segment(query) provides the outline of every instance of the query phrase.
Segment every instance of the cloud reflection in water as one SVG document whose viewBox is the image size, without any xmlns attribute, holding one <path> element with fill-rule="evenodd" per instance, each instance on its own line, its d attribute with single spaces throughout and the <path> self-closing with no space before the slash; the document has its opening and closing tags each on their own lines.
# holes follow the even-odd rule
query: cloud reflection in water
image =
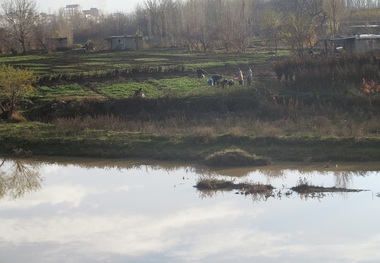
<svg viewBox="0 0 380 263">
<path fill-rule="evenodd" d="M 0 205 L 0 261 L 12 262 L 62 262 L 241 262 L 245 260 L 260 262 L 374 262 L 380 261 L 380 235 L 374 226 L 380 219 L 380 215 L 377 208 L 379 199 L 363 202 L 364 194 L 359 194 L 352 198 L 328 198 L 321 203 L 317 200 L 303 201 L 296 197 L 283 200 L 272 199 L 266 202 L 254 203 L 249 199 L 232 193 L 228 193 L 207 199 L 200 199 L 193 187 L 197 174 L 188 173 L 189 180 L 183 181 L 184 170 L 179 169 L 169 172 L 165 171 L 140 169 L 85 169 L 75 166 L 51 169 L 45 174 L 43 166 L 41 172 L 45 180 L 40 191 L 28 194 L 16 200 L 1 200 Z"/>
</svg>

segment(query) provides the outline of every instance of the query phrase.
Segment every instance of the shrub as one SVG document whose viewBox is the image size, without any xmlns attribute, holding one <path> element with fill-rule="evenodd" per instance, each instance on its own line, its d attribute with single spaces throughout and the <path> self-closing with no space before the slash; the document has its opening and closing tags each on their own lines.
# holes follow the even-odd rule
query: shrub
<svg viewBox="0 0 380 263">
<path fill-rule="evenodd" d="M 362 77 L 374 79 L 379 79 L 380 77 L 379 71 L 378 54 L 364 54 L 362 55 L 348 55 L 337 58 L 332 56 L 319 57 L 318 59 L 312 58 L 291 58 L 276 63 L 274 67 L 275 72 L 279 81 L 286 84 L 286 87 L 299 91 L 322 91 L 327 93 L 336 92 L 347 92 L 347 87 L 351 84 L 358 84 Z"/>
<path fill-rule="evenodd" d="M 0 96 L 3 98 L 0 102 L 0 109 L 2 112 L 1 116 L 5 119 L 9 119 L 13 114 L 16 108 L 18 103 L 19 97 L 23 95 L 34 91 L 33 83 L 37 80 L 36 79 L 32 71 L 14 68 L 11 66 L 2 64 L 0 67 Z"/>
<path fill-rule="evenodd" d="M 367 96 L 369 103 L 369 104 L 372 109 L 372 102 L 376 97 L 380 95 L 380 84 L 376 83 L 374 80 L 368 81 L 364 78 L 363 77 L 362 84 L 363 82 L 362 92 Z"/>
<path fill-rule="evenodd" d="M 271 163 L 270 158 L 257 156 L 253 154 L 249 154 L 249 153 L 241 149 L 237 148 L 230 148 L 225 150 L 214 153 L 206 157 L 205 164 L 213 166 L 239 166 L 258 165 L 256 166 L 267 165 Z"/>
</svg>

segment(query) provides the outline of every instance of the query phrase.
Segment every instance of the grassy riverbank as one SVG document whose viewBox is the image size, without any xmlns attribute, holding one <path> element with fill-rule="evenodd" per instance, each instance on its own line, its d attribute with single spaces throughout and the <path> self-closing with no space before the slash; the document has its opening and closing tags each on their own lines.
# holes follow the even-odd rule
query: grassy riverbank
<svg viewBox="0 0 380 263">
<path fill-rule="evenodd" d="M 86 130 L 60 129 L 50 124 L 30 123 L 13 124 L 9 123 L 1 125 L 0 132 L 1 155 L 36 155 L 59 156 L 76 156 L 118 158 L 142 158 L 168 160 L 197 161 L 202 162 L 211 154 L 232 147 L 237 147 L 251 154 L 270 157 L 274 160 L 307 162 L 314 161 L 380 161 L 380 138 L 293 137 L 289 136 L 283 137 L 258 137 L 220 134 L 207 139 L 200 135 L 163 135 L 151 133 L 147 133 L 101 130 Z"/>
<path fill-rule="evenodd" d="M 161 159 L 204 162 L 210 155 L 233 148 L 243 150 L 250 156 L 259 156 L 276 161 L 297 161 L 302 162 L 325 161 L 380 161 L 380 137 L 379 100 L 364 94 L 355 80 L 336 89 L 336 83 L 323 83 L 323 88 L 307 84 L 308 67 L 297 66 L 294 73 L 303 78 L 304 84 L 284 79 L 274 71 L 274 65 L 285 58 L 272 55 L 268 52 L 254 51 L 243 54 L 219 53 L 186 54 L 178 50 L 127 52 L 105 52 L 82 54 L 77 57 L 69 57 L 64 54 L 33 56 L 1 57 L 0 62 L 25 67 L 36 72 L 39 78 L 35 94 L 22 98 L 20 110 L 10 122 L 2 121 L 0 128 L 0 155 L 15 155 L 83 156 L 92 157 Z M 227 79 L 232 79 L 238 67 L 245 69 L 249 66 L 254 69 L 254 82 L 252 86 L 236 85 L 232 87 L 208 86 L 206 79 L 196 77 L 195 70 L 200 67 L 206 69 L 209 75 L 220 74 Z M 134 91 L 141 88 L 146 98 L 134 98 Z M 330 72 L 318 72 L 327 76 Z M 288 64 L 279 64 L 286 68 Z"/>
</svg>

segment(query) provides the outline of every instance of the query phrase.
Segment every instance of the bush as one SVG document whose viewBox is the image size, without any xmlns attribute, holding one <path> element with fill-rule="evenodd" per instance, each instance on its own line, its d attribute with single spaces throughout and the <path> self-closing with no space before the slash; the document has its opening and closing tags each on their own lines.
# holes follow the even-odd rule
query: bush
<svg viewBox="0 0 380 263">
<path fill-rule="evenodd" d="M 231 148 L 225 150 L 214 153 L 206 157 L 205 164 L 213 166 L 247 166 L 251 165 L 258 166 L 267 165 L 271 163 L 271 158 L 257 156 L 253 154 L 250 154 L 247 152 L 238 148 Z"/>
<path fill-rule="evenodd" d="M 10 119 L 17 107 L 19 97 L 26 94 L 34 91 L 34 87 L 32 85 L 36 80 L 36 79 L 32 71 L 14 68 L 14 67 L 2 64 L 0 67 L 0 98 L 1 96 L 0 105 L 0 109 L 2 112 L 0 116 L 5 119 Z"/>
<path fill-rule="evenodd" d="M 347 55 L 339 57 L 329 56 L 324 56 L 317 58 L 290 58 L 276 63 L 274 67 L 275 72 L 279 81 L 286 84 L 286 87 L 298 91 L 319 91 L 329 93 L 334 92 L 347 93 L 349 85 L 358 85 L 363 78 L 376 80 L 380 79 L 380 55 L 372 53 L 371 54 L 355 55 Z"/>
</svg>

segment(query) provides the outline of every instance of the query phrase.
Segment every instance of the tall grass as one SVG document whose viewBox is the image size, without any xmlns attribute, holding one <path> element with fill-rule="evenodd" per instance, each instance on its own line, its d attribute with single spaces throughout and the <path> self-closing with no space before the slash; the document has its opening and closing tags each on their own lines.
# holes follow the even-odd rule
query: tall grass
<svg viewBox="0 0 380 263">
<path fill-rule="evenodd" d="M 165 135 L 184 134 L 202 138 L 207 141 L 212 140 L 214 135 L 223 134 L 230 134 L 238 136 L 247 135 L 262 137 L 267 136 L 311 136 L 334 137 L 377 137 L 380 133 L 380 119 L 376 118 L 366 121 L 357 121 L 340 118 L 333 120 L 318 116 L 308 117 L 301 117 L 297 119 L 284 119 L 272 121 L 261 120 L 247 116 L 226 116 L 215 118 L 206 117 L 189 119 L 187 116 L 178 114 L 177 116 L 157 119 L 150 118 L 140 119 L 126 119 L 113 115 L 86 116 L 82 117 L 64 118 L 57 119 L 52 123 L 59 128 L 66 129 L 83 129 L 112 130 L 134 132 L 149 133 Z"/>
<path fill-rule="evenodd" d="M 363 78 L 377 81 L 380 80 L 380 53 L 374 53 L 359 55 L 343 55 L 339 57 L 331 56 L 322 56 L 317 58 L 313 57 L 292 57 L 276 63 L 274 69 L 279 80 L 289 88 L 298 91 L 316 91 L 329 93 L 334 92 L 346 93 L 353 84 L 359 86 Z"/>
</svg>

